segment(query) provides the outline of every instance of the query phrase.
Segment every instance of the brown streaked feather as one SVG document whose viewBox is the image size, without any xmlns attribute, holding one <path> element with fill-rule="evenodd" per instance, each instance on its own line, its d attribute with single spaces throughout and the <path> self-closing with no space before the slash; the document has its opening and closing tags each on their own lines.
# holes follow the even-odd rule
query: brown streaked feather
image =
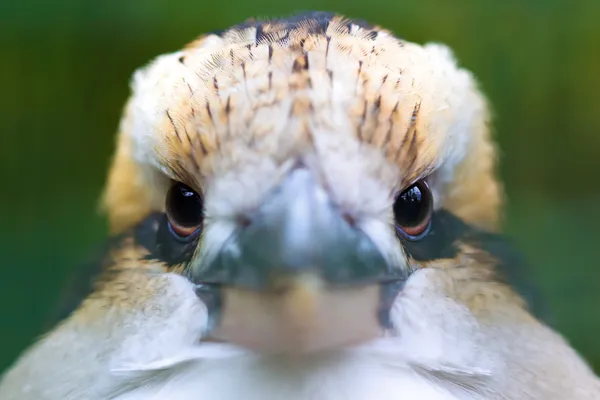
<svg viewBox="0 0 600 400">
<path fill-rule="evenodd" d="M 169 55 L 138 74 L 133 100 L 138 106 L 125 112 L 123 126 L 131 126 L 131 118 L 148 126 L 143 132 L 136 128 L 121 134 L 133 136 L 137 153 L 146 153 L 148 168 L 152 166 L 195 187 L 201 187 L 206 179 L 227 168 L 222 163 L 239 163 L 237 154 L 253 152 L 252 157 L 269 157 L 282 160 L 304 152 L 316 151 L 315 135 L 338 135 L 340 140 L 358 140 L 366 146 L 378 148 L 401 172 L 400 187 L 439 169 L 449 157 L 455 143 L 467 143 L 468 148 L 457 165 L 446 167 L 458 171 L 451 176 L 446 173 L 434 178 L 445 190 L 440 203 L 470 222 L 489 228 L 497 226 L 502 190 L 495 178 L 495 153 L 489 139 L 486 105 L 469 76 L 438 51 L 401 41 L 384 29 L 328 13 L 301 15 L 287 20 L 252 20 L 219 33 L 206 35 L 184 48 L 170 64 Z M 115 232 L 140 217 L 122 217 L 130 203 L 126 194 L 133 190 L 109 178 L 105 204 Z M 151 199 L 152 195 L 139 191 L 134 197 L 153 211 L 163 207 Z M 446 131 L 462 123 L 466 139 L 458 139 Z M 131 180 L 144 181 L 144 176 L 130 176 Z M 112 175 L 117 175 L 115 159 Z M 124 154 L 132 150 L 123 147 Z"/>
</svg>

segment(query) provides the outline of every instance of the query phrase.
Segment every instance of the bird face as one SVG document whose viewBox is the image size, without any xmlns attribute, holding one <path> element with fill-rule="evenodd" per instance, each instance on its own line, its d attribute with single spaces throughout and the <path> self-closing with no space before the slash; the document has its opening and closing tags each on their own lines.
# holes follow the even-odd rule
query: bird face
<svg viewBox="0 0 600 400">
<path fill-rule="evenodd" d="M 253 21 L 199 38 L 181 51 L 161 56 L 133 76 L 133 93 L 126 106 L 103 203 L 113 235 L 80 284 L 73 285 L 80 293 L 63 315 L 65 319 L 31 347 L 0 380 L 0 398 L 171 399 L 282 399 L 396 399 L 400 398 L 465 399 L 598 398 L 600 385 L 590 368 L 561 337 L 537 320 L 510 284 L 522 267 L 507 241 L 497 234 L 502 194 L 494 173 L 496 154 L 490 137 L 487 107 L 470 74 L 457 66 L 446 46 L 421 46 L 398 39 L 384 29 L 331 14 L 314 13 L 281 20 Z"/>
<path fill-rule="evenodd" d="M 123 118 L 118 151 L 109 179 L 105 202 L 114 232 L 135 226 L 153 212 L 156 240 L 147 257 L 159 261 L 166 271 L 186 276 L 210 311 L 207 337 L 269 352 L 313 351 L 359 343 L 381 336 L 394 327 L 390 312 L 412 274 L 440 260 L 456 261 L 460 229 L 448 222 L 454 216 L 481 228 L 495 227 L 501 190 L 493 176 L 494 151 L 488 137 L 486 106 L 467 72 L 457 68 L 447 48 L 434 45 L 423 47 L 399 40 L 385 30 L 338 16 L 319 13 L 287 20 L 250 22 L 197 40 L 181 51 L 160 57 L 133 77 L 133 94 Z"/>
</svg>

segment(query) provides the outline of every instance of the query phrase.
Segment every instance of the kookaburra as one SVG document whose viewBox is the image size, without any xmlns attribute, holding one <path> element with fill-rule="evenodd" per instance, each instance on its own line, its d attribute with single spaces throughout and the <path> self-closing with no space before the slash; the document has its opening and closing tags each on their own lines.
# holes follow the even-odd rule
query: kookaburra
<svg viewBox="0 0 600 400">
<path fill-rule="evenodd" d="M 252 20 L 218 33 L 205 34 L 180 51 L 159 57 L 134 75 L 103 202 L 113 236 L 90 272 L 87 285 L 72 288 L 82 294 L 55 327 L 33 344 L 2 377 L 0 399 L 237 400 L 303 400 L 600 399 L 600 384 L 589 366 L 560 335 L 538 320 L 507 278 L 520 267 L 499 233 L 503 189 L 495 176 L 496 152 L 490 134 L 489 109 L 470 72 L 458 67 L 448 47 L 437 44 L 418 45 L 399 39 L 385 29 L 335 14 L 312 13 L 276 20 Z"/>
</svg>

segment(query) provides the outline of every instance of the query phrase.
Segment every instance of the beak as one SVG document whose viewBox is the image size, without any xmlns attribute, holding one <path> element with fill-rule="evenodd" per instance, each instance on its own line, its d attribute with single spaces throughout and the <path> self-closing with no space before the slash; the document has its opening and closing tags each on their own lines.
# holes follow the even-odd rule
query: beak
<svg viewBox="0 0 600 400">
<path fill-rule="evenodd" d="M 255 291 L 277 291 L 300 276 L 315 275 L 327 285 L 337 287 L 347 287 L 406 280 L 406 273 L 400 268 L 391 268 L 377 246 L 351 219 L 345 218 L 341 210 L 332 203 L 327 193 L 318 183 L 310 171 L 302 167 L 292 171 L 254 214 L 250 216 L 249 224 L 239 228 L 226 242 L 220 252 L 211 260 L 197 262 L 192 268 L 192 280 L 198 284 L 231 287 Z"/>
</svg>

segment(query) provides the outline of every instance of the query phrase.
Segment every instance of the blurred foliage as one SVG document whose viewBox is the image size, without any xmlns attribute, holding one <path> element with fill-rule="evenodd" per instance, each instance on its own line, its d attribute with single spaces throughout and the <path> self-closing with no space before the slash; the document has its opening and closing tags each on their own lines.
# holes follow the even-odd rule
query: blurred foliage
<svg viewBox="0 0 600 400">
<path fill-rule="evenodd" d="M 163 52 L 174 51 L 203 32 L 226 27 L 252 16 L 279 16 L 312 9 L 335 11 L 383 25 L 409 41 L 440 41 L 452 46 L 460 63 L 474 72 L 494 107 L 496 129 L 502 154 L 502 175 L 508 191 L 507 231 L 517 240 L 531 262 L 533 275 L 552 311 L 554 324 L 600 371 L 600 342 L 595 334 L 600 328 L 600 280 L 595 251 L 600 234 L 600 170 L 596 156 L 600 155 L 600 2 L 596 0 L 403 0 L 306 0 L 298 3 L 272 0 L 195 1 L 187 0 L 67 1 L 1 0 L 0 5 L 0 177 L 2 181 L 0 250 L 3 256 L 3 277 L 0 283 L 0 371 L 40 333 L 43 319 L 56 300 L 62 280 L 105 235 L 104 221 L 95 210 L 114 143 L 114 134 L 133 70 Z"/>
</svg>

